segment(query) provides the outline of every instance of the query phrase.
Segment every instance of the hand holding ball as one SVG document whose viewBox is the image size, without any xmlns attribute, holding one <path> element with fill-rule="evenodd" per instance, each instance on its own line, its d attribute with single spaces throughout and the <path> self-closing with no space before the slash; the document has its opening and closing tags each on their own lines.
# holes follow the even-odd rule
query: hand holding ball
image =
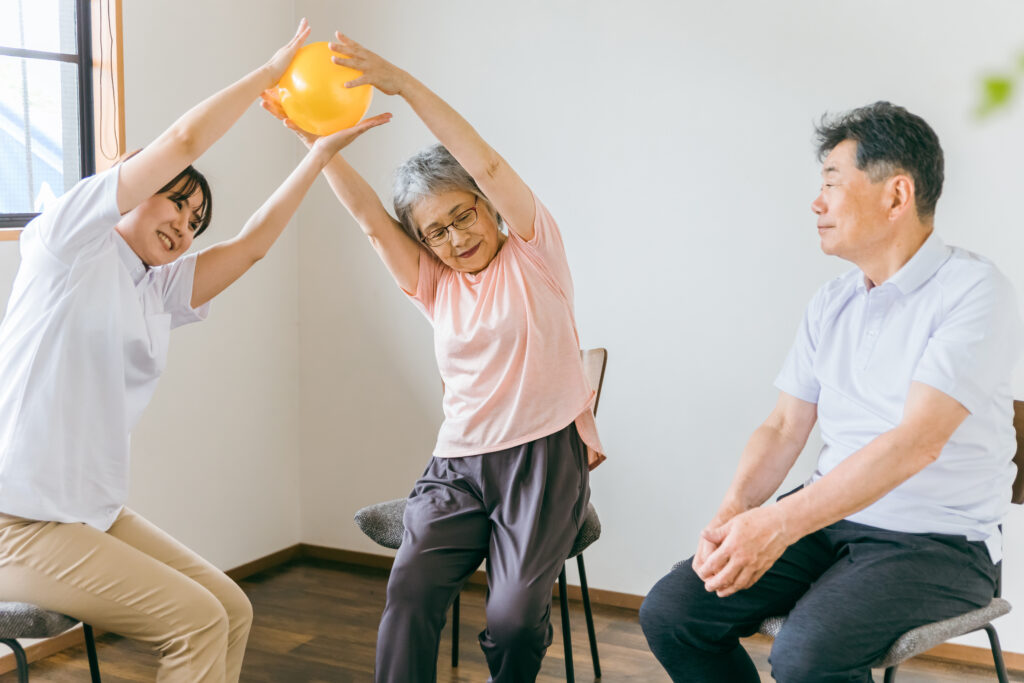
<svg viewBox="0 0 1024 683">
<path fill-rule="evenodd" d="M 298 52 L 278 84 L 278 93 L 281 105 L 286 115 L 305 131 L 320 136 L 328 135 L 357 124 L 368 110 L 372 98 L 373 86 L 367 84 L 347 89 L 344 84 L 361 76 L 361 72 L 345 66 L 334 64 L 330 59 L 337 54 L 329 49 L 327 42 L 316 42 L 302 47 Z"/>
</svg>

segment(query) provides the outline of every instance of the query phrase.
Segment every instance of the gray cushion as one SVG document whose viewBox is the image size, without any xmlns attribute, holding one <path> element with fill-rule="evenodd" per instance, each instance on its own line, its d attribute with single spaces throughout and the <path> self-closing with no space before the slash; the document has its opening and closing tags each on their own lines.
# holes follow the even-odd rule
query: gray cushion
<svg viewBox="0 0 1024 683">
<path fill-rule="evenodd" d="M 79 621 L 61 614 L 45 610 L 31 604 L 15 602 L 0 602 L 0 639 L 43 638 L 55 636 L 77 625 Z"/>
<path fill-rule="evenodd" d="M 952 638 L 980 629 L 993 620 L 1008 613 L 1011 609 L 1010 603 L 1003 598 L 994 598 L 989 605 L 960 616 L 925 625 L 909 631 L 895 641 L 884 656 L 872 664 L 872 668 L 888 668 L 943 643 Z M 780 616 L 763 620 L 758 632 L 773 637 L 777 636 L 787 619 Z"/>
<path fill-rule="evenodd" d="M 407 499 L 397 499 L 368 506 L 359 510 L 355 516 L 355 522 L 366 535 L 381 546 L 397 550 L 401 544 L 404 529 L 403 518 Z M 568 558 L 574 557 L 582 552 L 601 536 L 601 523 L 593 505 L 588 503 L 587 510 Z"/>
</svg>

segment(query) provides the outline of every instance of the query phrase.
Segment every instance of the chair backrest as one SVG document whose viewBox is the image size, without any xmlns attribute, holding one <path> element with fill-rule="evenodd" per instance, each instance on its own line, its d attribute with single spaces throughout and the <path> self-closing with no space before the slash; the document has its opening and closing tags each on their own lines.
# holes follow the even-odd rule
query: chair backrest
<svg viewBox="0 0 1024 683">
<path fill-rule="evenodd" d="M 1014 417 L 1013 422 L 1016 434 L 1016 439 L 1017 449 L 1014 457 L 1014 461 L 1017 467 L 1016 477 L 1012 489 L 1012 502 L 1018 504 L 1024 504 L 1024 401 L 1014 401 Z"/>
<path fill-rule="evenodd" d="M 596 414 L 601 393 L 607 360 L 607 350 L 603 348 L 595 348 L 581 350 L 581 356 L 583 363 L 585 374 L 596 395 L 592 411 Z M 1018 439 L 1020 435 L 1018 431 Z"/>
</svg>

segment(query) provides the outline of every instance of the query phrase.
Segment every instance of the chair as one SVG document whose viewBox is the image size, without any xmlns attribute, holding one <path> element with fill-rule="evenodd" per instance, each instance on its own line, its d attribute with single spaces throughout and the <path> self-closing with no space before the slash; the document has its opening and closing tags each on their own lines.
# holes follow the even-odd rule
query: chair
<svg viewBox="0 0 1024 683">
<path fill-rule="evenodd" d="M 404 498 L 379 503 L 360 509 L 355 516 L 356 523 L 367 536 L 383 547 L 398 549 L 401 544 L 404 529 L 403 520 L 406 503 Z M 583 557 L 582 552 L 600 537 L 601 527 L 599 518 L 593 505 L 588 503 L 587 510 L 567 560 L 576 558 L 595 678 L 601 678 L 601 673 L 595 631 Z M 566 573 L 564 565 L 558 578 L 562 630 L 567 683 L 574 683 L 574 665 L 572 656 L 567 591 Z M 581 351 L 585 373 L 596 394 L 593 409 L 596 413 L 601 392 L 607 360 L 607 352 L 603 347 Z M 452 667 L 458 667 L 460 598 L 457 594 L 452 607 Z"/>
<path fill-rule="evenodd" d="M 991 621 L 1011 611 L 1011 604 L 1001 597 L 1001 573 L 1002 567 L 1000 562 L 995 595 L 989 605 L 956 617 L 924 625 L 907 632 L 895 641 L 884 655 L 872 664 L 872 668 L 885 668 L 884 683 L 895 682 L 897 667 L 903 662 L 952 638 L 983 629 L 988 637 L 999 683 L 1010 683 L 996 630 Z M 1024 505 L 1024 401 L 1014 401 L 1014 427 L 1016 432 L 1017 448 L 1014 458 L 1017 469 L 1016 477 L 1012 487 L 1012 503 Z M 758 632 L 774 638 L 780 631 L 786 620 L 786 616 L 775 616 L 762 622 Z"/>
<path fill-rule="evenodd" d="M 0 602 L 0 641 L 12 649 L 16 659 L 19 683 L 29 683 L 28 661 L 24 650 L 16 639 L 21 638 L 47 638 L 59 635 L 77 625 L 80 621 L 59 613 L 48 611 L 31 604 L 15 602 Z M 93 631 L 89 624 L 82 624 L 89 662 L 92 683 L 101 683 Z"/>
</svg>

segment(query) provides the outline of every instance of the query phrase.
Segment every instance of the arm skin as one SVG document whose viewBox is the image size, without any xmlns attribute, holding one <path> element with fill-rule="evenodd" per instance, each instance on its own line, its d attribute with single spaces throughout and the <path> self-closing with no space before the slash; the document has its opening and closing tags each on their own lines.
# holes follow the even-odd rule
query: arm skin
<svg viewBox="0 0 1024 683">
<path fill-rule="evenodd" d="M 335 194 L 359 225 L 399 286 L 409 293 L 416 293 L 419 274 L 419 260 L 422 249 L 419 243 L 412 239 L 389 214 L 372 188 L 339 153 L 331 159 L 324 170 L 324 174 Z M 304 131 L 287 117 L 275 92 L 267 91 L 262 94 L 262 107 L 293 131 L 309 149 L 317 143 L 317 136 Z"/>
<path fill-rule="evenodd" d="M 265 255 L 286 227 L 309 189 L 318 176 L 337 156 L 337 152 L 367 130 L 390 121 L 390 114 L 383 114 L 361 122 L 353 127 L 319 139 L 310 148 L 307 154 L 284 182 L 248 220 L 236 237 L 203 250 L 197 257 L 193 285 L 191 304 L 193 308 L 203 305 L 225 289 Z"/>
<path fill-rule="evenodd" d="M 896 427 L 878 436 L 815 483 L 773 505 L 739 512 L 719 527 L 704 530 L 701 539 L 716 547 L 697 570 L 707 589 L 724 597 L 751 586 L 772 566 L 788 546 L 806 535 L 844 518 L 870 505 L 937 459 L 951 436 L 970 413 L 957 400 L 928 385 L 914 381 L 909 390 L 902 419 Z M 768 485 L 753 485 L 748 478 L 746 484 L 730 490 L 732 502 L 754 502 Z M 741 472 L 749 477 L 754 471 L 744 469 L 741 462 Z M 770 480 L 778 471 L 770 470 Z"/>
<path fill-rule="evenodd" d="M 413 77 L 339 32 L 335 34 L 338 42 L 330 44 L 332 50 L 340 54 L 333 61 L 363 72 L 361 77 L 347 83 L 348 88 L 370 83 L 383 93 L 403 97 L 440 142 L 445 146 L 474 179 L 510 228 L 526 241 L 533 239 L 534 231 L 535 206 L 530 189 L 509 165 L 479 134 L 467 121 L 442 99 Z"/>
<path fill-rule="evenodd" d="M 261 92 L 277 82 L 308 35 L 310 30 L 304 18 L 292 39 L 275 53 L 267 63 L 194 107 L 183 115 L 155 140 L 138 153 L 120 165 L 117 198 L 118 209 L 122 215 L 130 211 L 153 195 L 169 181 L 201 155 L 235 123 Z"/>
</svg>

